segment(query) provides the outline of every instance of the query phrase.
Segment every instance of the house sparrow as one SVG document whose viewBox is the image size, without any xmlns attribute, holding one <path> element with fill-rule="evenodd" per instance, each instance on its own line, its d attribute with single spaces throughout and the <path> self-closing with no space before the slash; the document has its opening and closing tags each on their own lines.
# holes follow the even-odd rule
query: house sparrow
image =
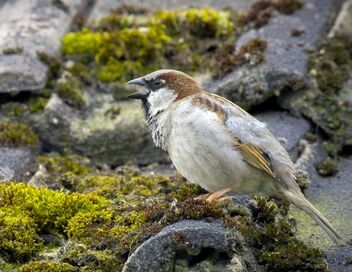
<svg viewBox="0 0 352 272">
<path fill-rule="evenodd" d="M 188 181 L 198 184 L 209 192 L 214 192 L 218 196 L 230 190 L 240 194 L 250 194 L 261 193 L 266 195 L 277 196 L 285 199 L 307 212 L 314 221 L 337 243 L 344 241 L 328 221 L 304 196 L 295 180 L 295 173 L 293 164 L 287 152 L 268 130 L 265 124 L 259 121 L 234 103 L 220 96 L 204 91 L 193 78 L 182 72 L 174 70 L 162 69 L 130 81 L 126 84 L 140 85 L 146 88 L 128 96 L 132 98 L 141 99 L 145 115 L 145 119 L 151 130 L 154 143 L 168 153 L 175 167 Z"/>
</svg>

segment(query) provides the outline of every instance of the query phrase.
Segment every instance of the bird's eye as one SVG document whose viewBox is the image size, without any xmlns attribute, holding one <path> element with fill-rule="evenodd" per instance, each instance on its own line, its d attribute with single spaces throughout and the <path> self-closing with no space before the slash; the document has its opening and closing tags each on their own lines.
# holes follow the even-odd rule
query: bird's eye
<svg viewBox="0 0 352 272">
<path fill-rule="evenodd" d="M 161 80 L 155 80 L 154 82 L 154 86 L 156 89 L 162 87 L 163 83 L 163 81 Z"/>
</svg>

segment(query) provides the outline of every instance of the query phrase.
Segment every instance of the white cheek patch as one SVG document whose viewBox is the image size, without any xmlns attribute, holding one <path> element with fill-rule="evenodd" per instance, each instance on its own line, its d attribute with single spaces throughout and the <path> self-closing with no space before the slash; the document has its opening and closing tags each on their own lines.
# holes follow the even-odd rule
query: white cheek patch
<svg viewBox="0 0 352 272">
<path fill-rule="evenodd" d="M 177 94 L 172 90 L 168 88 L 162 88 L 158 90 L 150 93 L 148 97 L 148 101 L 150 105 L 152 115 L 154 115 L 160 111 L 162 111 L 173 103 L 177 96 Z"/>
</svg>

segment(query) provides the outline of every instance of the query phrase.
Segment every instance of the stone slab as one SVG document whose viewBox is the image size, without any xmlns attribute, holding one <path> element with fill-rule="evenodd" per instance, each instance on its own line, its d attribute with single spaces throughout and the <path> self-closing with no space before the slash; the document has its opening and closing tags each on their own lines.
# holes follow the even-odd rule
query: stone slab
<svg viewBox="0 0 352 272">
<path fill-rule="evenodd" d="M 28 0 L 24 1 L 18 0 L 4 2 L 0 10 L 0 93 L 7 93 L 28 90 L 36 91 L 42 89 L 45 85 L 47 67 L 37 59 L 37 51 L 44 52 L 51 55 L 58 54 L 61 42 L 61 38 L 68 30 L 70 26 L 72 18 L 85 0 L 62 1 L 62 5 L 55 5 L 54 1 L 46 0 Z M 4 54 L 3 49 L 20 48 L 19 52 L 14 54 Z"/>
<path fill-rule="evenodd" d="M 286 112 L 266 112 L 255 115 L 255 117 L 261 121 L 266 123 L 268 128 L 272 133 L 281 143 L 290 154 L 292 154 L 297 146 L 299 142 L 304 136 L 307 133 L 312 129 L 311 125 L 306 119 L 294 117 Z"/>
<path fill-rule="evenodd" d="M 177 264 L 177 260 L 181 252 L 185 252 L 191 256 L 196 256 L 205 252 L 201 250 L 222 252 L 231 256 L 233 251 L 237 253 L 231 260 L 236 260 L 238 266 L 231 269 L 232 264 L 230 258 L 227 264 L 223 263 L 213 264 L 213 271 L 222 271 L 226 272 L 235 271 L 239 271 L 243 272 L 250 271 L 254 272 L 259 271 L 256 264 L 253 260 L 253 255 L 250 261 L 241 250 L 240 241 L 238 240 L 218 223 L 214 222 L 210 223 L 202 221 L 192 220 L 184 220 L 168 226 L 159 233 L 145 242 L 133 252 L 127 261 L 122 272 L 155 271 L 153 272 L 174 271 Z"/>
<path fill-rule="evenodd" d="M 267 48 L 264 53 L 265 59 L 264 63 L 254 67 L 243 66 L 235 70 L 223 78 L 219 80 L 212 82 L 207 85 L 207 90 L 223 95 L 246 108 L 259 104 L 273 96 L 279 96 L 282 91 L 288 89 L 295 91 L 302 88 L 307 84 L 306 77 L 306 63 L 309 56 L 307 50 L 314 49 L 319 41 L 327 35 L 329 28 L 333 21 L 341 5 L 341 1 L 329 0 L 308 0 L 304 2 L 303 7 L 290 15 L 275 13 L 270 20 L 268 24 L 258 29 L 253 29 L 243 35 L 237 40 L 235 45 L 238 50 L 246 41 L 259 37 L 267 41 Z M 305 31 L 299 36 L 292 36 L 291 31 L 295 29 L 302 29 Z"/>
<path fill-rule="evenodd" d="M 8 181 L 17 180 L 17 181 L 29 179 L 32 173 L 33 168 L 35 168 L 34 158 L 33 154 L 31 150 L 26 148 L 14 148 L 0 147 L 0 182 L 4 181 Z"/>
</svg>

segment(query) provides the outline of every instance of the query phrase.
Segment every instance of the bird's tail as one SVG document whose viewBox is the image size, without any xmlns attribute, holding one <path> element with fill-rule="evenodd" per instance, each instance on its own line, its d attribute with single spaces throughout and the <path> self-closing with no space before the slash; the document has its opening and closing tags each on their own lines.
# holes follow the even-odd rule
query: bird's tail
<svg viewBox="0 0 352 272">
<path fill-rule="evenodd" d="M 345 243 L 344 239 L 339 235 L 328 220 L 328 219 L 323 216 L 305 197 L 301 192 L 294 192 L 286 191 L 285 194 L 286 198 L 297 207 L 304 210 L 328 235 L 335 243 L 340 245 Z"/>
</svg>

